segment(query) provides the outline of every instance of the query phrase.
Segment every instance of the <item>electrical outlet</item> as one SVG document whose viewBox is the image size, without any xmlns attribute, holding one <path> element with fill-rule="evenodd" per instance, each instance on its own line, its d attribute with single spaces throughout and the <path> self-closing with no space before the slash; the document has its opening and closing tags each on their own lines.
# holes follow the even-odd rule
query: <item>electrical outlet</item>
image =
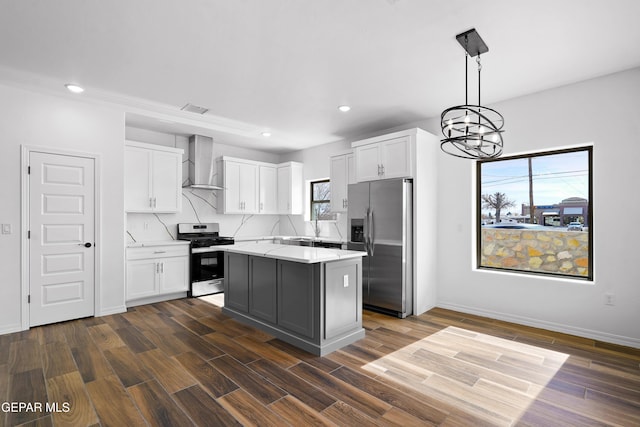
<svg viewBox="0 0 640 427">
<path fill-rule="evenodd" d="M 615 301 L 614 296 L 612 293 L 605 293 L 605 305 L 609 305 L 611 306 L 615 305 Z"/>
<path fill-rule="evenodd" d="M 2 234 L 11 234 L 12 232 L 11 224 L 2 224 L 1 229 L 2 227 Z"/>
<path fill-rule="evenodd" d="M 343 278 L 343 287 L 345 287 L 345 288 L 349 286 L 349 277 L 348 275 L 344 275 Z"/>
</svg>

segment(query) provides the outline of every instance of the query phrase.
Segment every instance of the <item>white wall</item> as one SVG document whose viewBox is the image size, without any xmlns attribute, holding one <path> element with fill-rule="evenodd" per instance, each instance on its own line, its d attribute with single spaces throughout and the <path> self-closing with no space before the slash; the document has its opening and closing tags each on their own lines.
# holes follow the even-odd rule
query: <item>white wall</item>
<svg viewBox="0 0 640 427">
<path fill-rule="evenodd" d="M 102 173 L 101 177 L 103 201 L 101 211 L 102 225 L 101 229 L 102 239 L 97 241 L 100 248 L 102 267 L 100 281 L 101 285 L 100 306 L 95 308 L 97 313 L 117 311 L 124 307 L 124 273 L 123 160 L 124 114 L 116 109 L 54 96 L 45 95 L 0 85 L 0 168 L 2 179 L 0 187 L 0 223 L 11 224 L 13 232 L 8 235 L 0 234 L 0 333 L 15 331 L 21 329 L 21 208 L 21 144 L 94 153 L 101 156 Z"/>
<path fill-rule="evenodd" d="M 640 95 L 640 68 L 511 100 L 494 105 L 505 117 L 505 155 L 593 143 L 593 230 L 594 282 L 554 279 L 528 275 L 475 270 L 474 162 L 455 158 L 441 153 L 439 161 L 438 234 L 438 305 L 459 310 L 633 346 L 640 348 L 640 271 L 637 267 L 637 245 L 640 235 L 636 216 L 640 209 L 640 198 L 637 190 L 640 155 L 640 117 L 637 106 Z M 604 292 L 615 294 L 615 306 L 604 305 Z M 440 124 L 431 120 L 424 128 L 436 133 Z M 619 239 L 620 232 L 629 233 L 629 239 Z"/>
</svg>

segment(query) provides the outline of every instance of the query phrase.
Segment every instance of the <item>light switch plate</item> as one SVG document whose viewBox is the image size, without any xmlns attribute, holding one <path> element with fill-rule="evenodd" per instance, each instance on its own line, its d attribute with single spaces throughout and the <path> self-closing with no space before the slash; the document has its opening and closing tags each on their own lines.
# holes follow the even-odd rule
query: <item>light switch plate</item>
<svg viewBox="0 0 640 427">
<path fill-rule="evenodd" d="M 348 275 L 344 275 L 343 278 L 343 285 L 345 288 L 349 286 L 349 277 Z"/>
<path fill-rule="evenodd" d="M 2 224 L 1 229 L 2 227 L 2 234 L 11 234 L 12 230 L 11 229 L 11 224 Z"/>
</svg>

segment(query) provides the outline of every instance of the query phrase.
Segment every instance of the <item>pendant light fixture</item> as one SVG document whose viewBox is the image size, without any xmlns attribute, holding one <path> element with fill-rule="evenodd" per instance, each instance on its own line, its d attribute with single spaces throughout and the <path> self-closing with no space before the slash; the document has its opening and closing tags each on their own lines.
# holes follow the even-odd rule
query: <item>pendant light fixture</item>
<svg viewBox="0 0 640 427">
<path fill-rule="evenodd" d="M 503 147 L 502 128 L 504 124 L 503 116 L 495 110 L 481 105 L 481 89 L 480 80 L 481 68 L 480 55 L 488 52 L 488 48 L 474 28 L 456 36 L 456 38 L 465 50 L 465 104 L 451 107 L 443 111 L 441 115 L 441 129 L 444 137 L 441 141 L 441 149 L 446 153 L 457 157 L 469 159 L 483 159 L 499 157 L 502 153 Z M 468 56 L 476 57 L 478 73 L 478 105 L 470 105 L 468 101 Z"/>
</svg>

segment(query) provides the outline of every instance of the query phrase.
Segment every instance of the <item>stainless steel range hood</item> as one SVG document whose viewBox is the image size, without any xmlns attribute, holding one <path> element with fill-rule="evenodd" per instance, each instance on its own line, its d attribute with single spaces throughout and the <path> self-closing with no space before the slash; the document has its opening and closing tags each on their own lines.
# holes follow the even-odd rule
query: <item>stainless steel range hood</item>
<svg viewBox="0 0 640 427">
<path fill-rule="evenodd" d="M 224 188 L 218 185 L 215 167 L 215 162 L 213 148 L 213 139 L 202 135 L 191 135 L 189 139 L 188 174 L 188 179 L 187 184 L 182 186 L 196 189 L 223 190 Z"/>
</svg>

